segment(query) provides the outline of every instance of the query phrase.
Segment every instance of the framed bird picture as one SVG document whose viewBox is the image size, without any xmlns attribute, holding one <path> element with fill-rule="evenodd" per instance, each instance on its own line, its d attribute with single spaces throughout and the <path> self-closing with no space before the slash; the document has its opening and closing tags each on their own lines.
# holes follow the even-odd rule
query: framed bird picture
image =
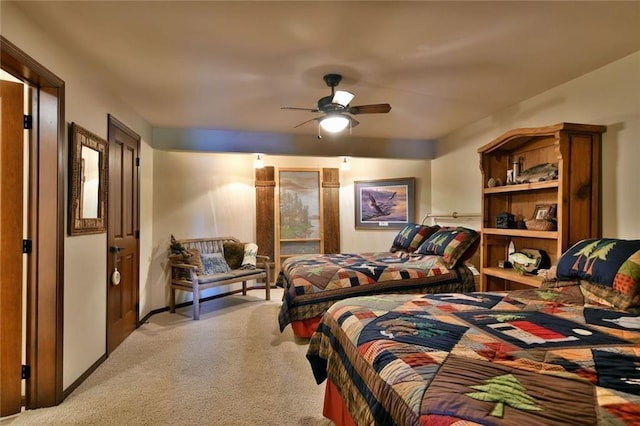
<svg viewBox="0 0 640 426">
<path fill-rule="evenodd" d="M 354 181 L 355 195 L 355 229 L 402 229 L 406 224 L 414 222 L 415 198 L 415 177 L 359 181 Z"/>
</svg>

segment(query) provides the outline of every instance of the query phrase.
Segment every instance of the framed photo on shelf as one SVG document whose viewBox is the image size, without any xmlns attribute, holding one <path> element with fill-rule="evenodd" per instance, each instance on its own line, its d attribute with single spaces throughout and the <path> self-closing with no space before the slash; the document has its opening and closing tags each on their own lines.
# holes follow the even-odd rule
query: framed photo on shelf
<svg viewBox="0 0 640 426">
<path fill-rule="evenodd" d="M 414 222 L 415 198 L 415 177 L 404 178 L 358 181 L 354 181 L 355 195 L 355 229 L 401 229 L 408 223 Z"/>
<path fill-rule="evenodd" d="M 544 220 L 548 220 L 555 219 L 556 216 L 557 204 L 537 204 L 534 209 L 533 219 Z"/>
</svg>

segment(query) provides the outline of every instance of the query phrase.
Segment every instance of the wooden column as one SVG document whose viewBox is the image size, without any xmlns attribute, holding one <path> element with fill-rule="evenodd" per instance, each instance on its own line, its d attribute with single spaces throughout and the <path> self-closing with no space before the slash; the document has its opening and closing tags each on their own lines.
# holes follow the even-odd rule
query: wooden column
<svg viewBox="0 0 640 426">
<path fill-rule="evenodd" d="M 256 243 L 259 248 L 259 253 L 270 256 L 272 268 L 275 261 L 275 231 L 274 227 L 275 209 L 275 175 L 274 167 L 270 166 L 255 170 L 256 206 Z"/>
<path fill-rule="evenodd" d="M 322 168 L 322 186 L 324 234 L 324 253 L 340 253 L 340 226 L 339 203 L 339 191 L 340 187 L 339 176 L 339 168 Z"/>
</svg>

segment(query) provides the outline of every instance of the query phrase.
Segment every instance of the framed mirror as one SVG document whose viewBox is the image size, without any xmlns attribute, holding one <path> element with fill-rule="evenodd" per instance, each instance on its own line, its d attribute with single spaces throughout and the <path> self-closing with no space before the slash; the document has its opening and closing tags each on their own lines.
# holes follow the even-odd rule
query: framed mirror
<svg viewBox="0 0 640 426">
<path fill-rule="evenodd" d="M 106 204 L 108 192 L 107 174 L 108 170 L 108 142 L 75 123 L 71 123 L 70 131 L 69 188 L 69 218 L 68 231 L 70 235 L 80 235 L 106 232 Z"/>
</svg>

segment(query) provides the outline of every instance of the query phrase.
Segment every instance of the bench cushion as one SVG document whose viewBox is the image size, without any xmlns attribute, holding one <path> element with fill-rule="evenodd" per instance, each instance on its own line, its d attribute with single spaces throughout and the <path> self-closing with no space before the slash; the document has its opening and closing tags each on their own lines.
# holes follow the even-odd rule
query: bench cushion
<svg viewBox="0 0 640 426">
<path fill-rule="evenodd" d="M 198 281 L 201 285 L 202 284 L 210 283 L 223 280 L 235 278 L 235 275 L 234 275 L 230 272 L 226 273 L 217 273 L 206 275 L 198 275 Z"/>
</svg>

